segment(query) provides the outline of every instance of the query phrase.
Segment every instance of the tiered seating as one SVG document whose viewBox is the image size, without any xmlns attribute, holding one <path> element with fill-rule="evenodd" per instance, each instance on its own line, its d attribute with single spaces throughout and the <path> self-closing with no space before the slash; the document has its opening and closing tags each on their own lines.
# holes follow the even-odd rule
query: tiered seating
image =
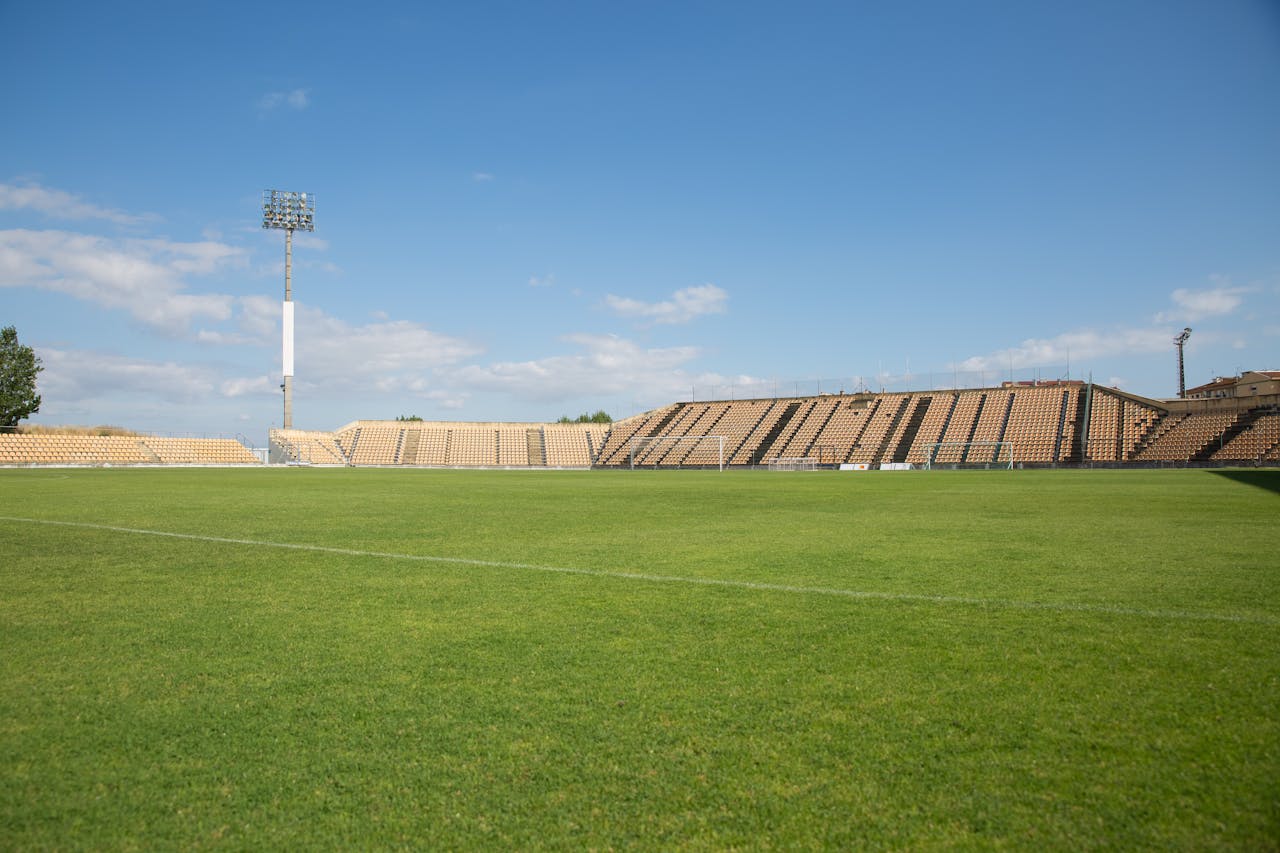
<svg viewBox="0 0 1280 853">
<path fill-rule="evenodd" d="M 490 424 L 488 429 L 480 428 L 473 424 L 460 425 L 451 432 L 448 464 L 467 466 L 490 466 L 497 463 L 496 432 Z"/>
<path fill-rule="evenodd" d="M 749 400 L 735 406 L 726 417 L 743 416 L 742 422 L 748 431 L 727 462 L 731 464 L 746 464 L 759 449 L 761 443 L 782 417 L 789 401 Z"/>
<path fill-rule="evenodd" d="M 596 457 L 599 464 L 624 465 L 628 463 L 631 439 L 637 436 L 651 435 L 664 419 L 683 404 L 672 404 L 649 412 L 614 422 L 602 449 Z"/>
<path fill-rule="evenodd" d="M 1271 458 L 1280 452 L 1278 413 L 1259 414 L 1254 428 L 1233 427 L 1235 415 L 1177 415 L 1112 389 L 1092 388 L 1088 436 L 1076 435 L 1084 425 L 1080 410 L 1086 386 L 1057 383 L 957 391 L 841 395 L 674 404 L 612 424 L 537 424 L 363 421 L 347 425 L 324 441 L 325 434 L 309 435 L 337 459 L 354 446 L 354 464 L 481 466 L 628 466 L 634 436 L 723 437 L 727 465 L 745 465 L 777 458 L 811 456 L 825 463 L 927 462 L 930 444 L 953 444 L 937 452 L 935 464 L 993 461 L 995 448 L 973 446 L 980 442 L 1012 444 L 1014 461 L 1031 465 L 1085 462 L 1193 461 Z M 717 445 L 707 442 L 656 441 L 639 450 L 635 464 L 656 467 L 707 466 L 717 464 Z M 191 457 L 181 446 L 150 448 L 135 438 L 132 452 L 155 460 Z M 1216 454 L 1213 438 L 1224 445 Z"/>
<path fill-rule="evenodd" d="M 897 417 L 897 425 L 891 424 L 891 430 L 888 440 L 883 445 L 884 449 L 881 454 L 879 462 L 891 462 L 897 455 L 897 450 L 903 441 L 913 419 L 923 400 L 923 396 L 908 395 Z"/>
<path fill-rule="evenodd" d="M 663 457 L 662 465 L 716 465 L 719 461 L 719 442 L 703 441 L 677 444 Z M 731 449 L 730 439 L 717 428 L 725 413 L 731 406 L 730 402 L 709 403 L 701 414 L 689 424 L 684 435 L 689 436 L 718 435 L 725 439 L 725 453 Z"/>
<path fill-rule="evenodd" d="M 843 462 L 848 459 L 868 420 L 871 410 L 866 399 L 845 399 L 840 401 L 827 423 L 815 436 L 810 455 L 825 463 L 834 463 Z"/>
<path fill-rule="evenodd" d="M 345 464 L 346 459 L 333 434 L 315 431 L 293 430 L 279 430 L 270 431 L 270 441 L 285 448 L 292 461 L 316 464 Z"/>
<path fill-rule="evenodd" d="M 420 433 L 416 459 L 414 464 L 425 465 L 438 465 L 442 466 L 448 464 L 448 448 L 451 430 L 438 424 L 433 424 L 419 427 Z"/>
<path fill-rule="evenodd" d="M 497 455 L 497 464 L 505 466 L 526 466 L 530 465 L 527 428 L 522 425 L 498 424 L 495 428 L 495 435 Z"/>
<path fill-rule="evenodd" d="M 1280 448 L 1280 413 L 1269 413 L 1258 417 L 1246 430 L 1237 435 L 1212 454 L 1211 458 L 1216 461 L 1255 461 L 1266 458 L 1275 458 L 1274 451 Z M 1267 457 L 1268 450 L 1273 452 L 1272 457 Z"/>
<path fill-rule="evenodd" d="M 819 402 L 819 398 L 810 398 L 800 401 L 800 406 L 786 426 L 774 441 L 768 453 L 770 458 L 776 458 L 799 455 L 791 452 L 793 440 Z"/>
<path fill-rule="evenodd" d="M 554 467 L 583 467 L 591 465 L 592 461 L 590 436 L 591 428 L 579 425 L 563 424 L 552 424 L 543 427 L 544 445 L 547 465 Z"/>
<path fill-rule="evenodd" d="M 153 452 L 160 462 L 168 464 L 256 464 L 261 461 L 239 442 L 232 439 L 207 439 L 146 437 L 141 440 L 142 447 Z"/>
<path fill-rule="evenodd" d="M 1121 458 L 1120 445 L 1122 430 L 1122 414 L 1124 401 L 1113 395 L 1095 392 L 1092 401 L 1087 439 L 1087 458 L 1094 461 L 1118 462 Z"/>
<path fill-rule="evenodd" d="M 141 436 L 106 436 L 44 433 L 34 434 L 7 434 L 0 434 L 0 464 L 100 465 L 161 464 L 257 464 L 260 460 L 234 439 L 182 439 Z"/>
<path fill-rule="evenodd" d="M 907 404 L 912 395 L 905 394 L 882 394 L 877 397 L 879 404 L 871 415 L 858 440 L 858 446 L 851 449 L 848 459 L 852 463 L 867 464 L 875 463 L 881 447 L 887 438 L 896 418 Z"/>
<path fill-rule="evenodd" d="M 994 442 L 1002 439 L 1005 414 L 1009 405 L 1010 391 L 1002 389 L 998 390 L 993 389 L 985 392 L 985 403 L 978 418 L 972 441 L 979 442 Z M 993 461 L 997 451 L 992 448 L 978 447 L 969 449 L 965 461 Z"/>
<path fill-rule="evenodd" d="M 588 437 L 588 440 L 593 452 L 592 461 L 593 463 L 599 455 L 604 447 L 611 433 L 611 425 L 599 424 L 588 424 L 583 427 Z"/>
<path fill-rule="evenodd" d="M 939 441 L 947 443 L 959 443 L 968 441 L 974 429 L 979 410 L 984 405 L 985 393 L 977 390 L 959 391 L 954 411 L 942 437 Z M 933 461 L 940 463 L 957 463 L 962 461 L 965 454 L 965 448 L 957 444 L 953 446 L 939 448 Z"/>
<path fill-rule="evenodd" d="M 392 426 L 380 425 L 375 422 L 362 422 L 354 446 L 354 450 L 351 455 L 352 465 L 394 465 L 399 463 L 398 452 L 404 429 L 402 423 Z"/>
<path fill-rule="evenodd" d="M 947 422 L 947 417 L 958 397 L 958 392 L 935 392 L 928 395 L 923 395 L 921 405 L 924 397 L 931 398 L 929 405 L 918 430 L 906 455 L 905 461 L 917 465 L 924 464 L 927 460 L 929 445 L 939 442 Z"/>
<path fill-rule="evenodd" d="M 662 431 L 663 436 L 680 436 L 693 434 L 689 432 L 691 425 L 706 414 L 710 406 L 706 403 L 688 403 L 681 407 L 675 416 Z M 634 465 L 654 465 L 661 464 L 663 459 L 677 448 L 675 444 L 667 442 L 650 443 L 637 450 L 634 460 Z"/>
<path fill-rule="evenodd" d="M 1074 389 L 1065 390 L 1059 387 L 1018 388 L 1013 394 L 1013 403 L 1009 413 L 1009 418 L 1002 440 L 1013 443 L 1013 452 L 1017 461 L 1026 462 L 1055 462 L 1055 452 L 1058 445 L 1060 421 L 1064 395 L 1073 393 Z"/>
<path fill-rule="evenodd" d="M 1122 462 L 1131 458 L 1135 448 L 1160 418 L 1160 412 L 1150 407 L 1129 399 L 1120 397 L 1104 389 L 1095 388 L 1092 396 L 1086 458 L 1091 461 L 1110 462 Z M 1164 425 L 1166 429 L 1174 423 L 1170 421 Z"/>
<path fill-rule="evenodd" d="M 845 398 L 833 395 L 817 397 L 808 409 L 797 413 L 797 417 L 803 416 L 801 423 L 797 424 L 785 448 L 770 453 L 770 457 L 803 457 L 809 454 L 822 427 Z M 792 424 L 797 420 L 793 418 Z"/>
<path fill-rule="evenodd" d="M 1258 416 L 1248 427 L 1233 437 L 1212 453 L 1210 458 L 1215 461 L 1256 461 L 1263 458 L 1268 450 L 1280 440 L 1280 413 L 1270 413 Z"/>
<path fill-rule="evenodd" d="M 746 410 L 736 412 L 732 418 L 727 417 L 728 413 L 735 410 L 737 404 L 732 402 L 723 402 L 713 405 L 701 422 L 691 428 L 690 435 L 708 435 L 717 436 L 722 440 L 724 460 L 726 464 L 734 448 L 742 439 L 748 426 Z M 710 440 L 690 445 L 678 464 L 688 465 L 711 466 L 720 464 L 721 442 Z"/>
<path fill-rule="evenodd" d="M 1120 460 L 1126 461 L 1132 458 L 1137 446 L 1159 420 L 1162 415 L 1159 411 L 1130 400 L 1125 400 L 1123 408 L 1123 419 L 1121 437 Z"/>
<path fill-rule="evenodd" d="M 1216 436 L 1220 435 L 1240 417 L 1235 413 L 1198 413 L 1185 416 L 1168 429 L 1163 431 L 1134 457 L 1136 461 L 1188 461 L 1195 453 L 1203 448 Z"/>
</svg>

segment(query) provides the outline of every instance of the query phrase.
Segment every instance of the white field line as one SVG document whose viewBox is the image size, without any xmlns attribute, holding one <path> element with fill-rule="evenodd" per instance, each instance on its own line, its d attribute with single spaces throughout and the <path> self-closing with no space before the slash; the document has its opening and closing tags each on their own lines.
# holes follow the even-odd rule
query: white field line
<svg viewBox="0 0 1280 853">
<path fill-rule="evenodd" d="M 731 579 L 705 578 L 623 571 L 564 567 L 457 557 L 409 554 L 181 533 L 81 522 L 0 516 L 0 521 L 84 529 L 250 547 L 270 548 L 355 557 L 556 573 L 657 583 L 680 584 L 796 594 L 831 596 L 853 599 L 968 606 L 985 608 L 1090 613 L 1161 619 L 1280 625 L 1280 618 L 1261 614 L 1240 614 L 1134 608 L 1100 604 L 1026 601 L 942 595 L 872 591 L 779 584 Z"/>
</svg>

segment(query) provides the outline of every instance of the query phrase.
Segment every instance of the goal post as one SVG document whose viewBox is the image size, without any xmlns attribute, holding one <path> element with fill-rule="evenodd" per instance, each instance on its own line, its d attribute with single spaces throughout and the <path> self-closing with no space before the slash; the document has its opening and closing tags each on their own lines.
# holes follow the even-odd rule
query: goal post
<svg viewBox="0 0 1280 853">
<path fill-rule="evenodd" d="M 944 469 L 1014 469 L 1014 443 L 1005 441 L 954 441 L 952 442 L 937 442 L 926 445 L 925 470 Z"/>
<path fill-rule="evenodd" d="M 679 467 L 686 466 L 709 467 L 714 466 L 720 471 L 724 470 L 725 460 L 724 437 L 713 435 L 691 436 L 652 435 L 633 437 L 630 442 L 629 465 L 631 469 L 648 466 L 656 467 Z"/>
<path fill-rule="evenodd" d="M 772 471 L 816 471 L 819 460 L 813 457 L 778 457 L 767 460 L 767 470 Z"/>
</svg>

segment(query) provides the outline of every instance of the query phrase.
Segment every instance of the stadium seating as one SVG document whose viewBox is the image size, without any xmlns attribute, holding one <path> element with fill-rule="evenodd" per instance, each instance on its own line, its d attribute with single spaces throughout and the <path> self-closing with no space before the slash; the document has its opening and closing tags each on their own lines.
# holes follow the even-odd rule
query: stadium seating
<svg viewBox="0 0 1280 853">
<path fill-rule="evenodd" d="M 146 464 L 222 465 L 260 464 L 259 458 L 234 439 L 167 438 L 137 435 L 96 435 L 51 433 L 17 434 L 0 434 L 0 464 L 21 465 L 123 465 Z"/>
<path fill-rule="evenodd" d="M 334 431 L 271 430 L 272 459 L 298 464 L 484 467 L 626 467 L 632 464 L 649 467 L 705 467 L 719 465 L 720 438 L 727 466 L 750 466 L 780 459 L 808 458 L 827 465 L 842 463 L 981 464 L 995 461 L 997 442 L 1010 448 L 1015 463 L 1027 465 L 1147 465 L 1275 462 L 1280 454 L 1280 412 L 1273 399 L 1255 409 L 1188 411 L 1191 404 L 1169 405 L 1082 383 L 1054 382 L 980 389 L 819 395 L 806 397 L 675 403 L 610 424 L 383 421 L 355 421 Z M 255 464 L 259 459 L 235 440 L 170 438 L 143 435 L 0 434 L 0 465 Z M 670 439 L 632 447 L 640 436 Z"/>
</svg>

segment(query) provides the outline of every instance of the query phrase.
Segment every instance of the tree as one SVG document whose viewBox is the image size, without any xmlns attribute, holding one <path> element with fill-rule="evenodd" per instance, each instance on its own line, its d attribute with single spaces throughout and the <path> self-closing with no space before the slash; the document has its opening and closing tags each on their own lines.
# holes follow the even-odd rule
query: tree
<svg viewBox="0 0 1280 853">
<path fill-rule="evenodd" d="M 16 427 L 19 421 L 38 411 L 41 401 L 40 395 L 36 393 L 36 376 L 43 368 L 39 359 L 32 348 L 19 343 L 15 327 L 9 326 L 0 330 L 0 427 Z"/>
<path fill-rule="evenodd" d="M 583 413 L 575 419 L 571 419 L 567 415 L 563 415 L 558 419 L 557 423 L 565 424 L 612 423 L 613 418 L 603 410 L 598 410 L 593 414 Z"/>
</svg>

